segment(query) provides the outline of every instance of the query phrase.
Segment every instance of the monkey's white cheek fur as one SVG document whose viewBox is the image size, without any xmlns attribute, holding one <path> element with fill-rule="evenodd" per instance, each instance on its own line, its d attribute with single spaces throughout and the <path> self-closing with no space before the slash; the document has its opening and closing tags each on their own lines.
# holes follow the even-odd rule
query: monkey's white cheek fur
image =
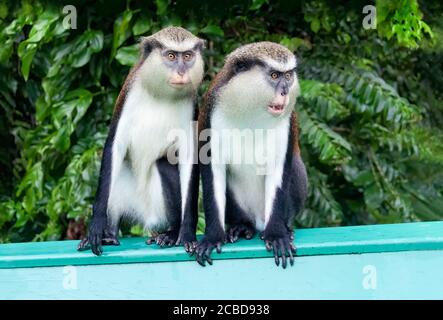
<svg viewBox="0 0 443 320">
<path fill-rule="evenodd" d="M 169 87 L 168 82 L 171 71 L 164 65 L 161 57 L 159 53 L 154 52 L 148 56 L 148 57 L 143 63 L 143 64 L 137 72 L 137 76 L 142 80 L 143 86 L 147 89 L 149 93 L 155 96 L 168 96 L 170 92 L 168 88 Z"/>
<path fill-rule="evenodd" d="M 202 58 L 199 53 L 196 57 L 196 60 L 193 66 L 189 71 L 189 74 L 192 87 L 193 90 L 196 91 L 200 85 L 203 79 L 204 71 L 204 63 Z"/>
<path fill-rule="evenodd" d="M 225 85 L 220 94 L 220 104 L 223 108 L 225 112 L 235 115 L 247 114 L 251 114 L 251 112 L 266 112 L 267 104 L 273 99 L 275 90 L 267 83 L 263 76 L 263 73 L 257 68 L 253 68 L 252 70 L 242 73 L 235 77 Z"/>
</svg>

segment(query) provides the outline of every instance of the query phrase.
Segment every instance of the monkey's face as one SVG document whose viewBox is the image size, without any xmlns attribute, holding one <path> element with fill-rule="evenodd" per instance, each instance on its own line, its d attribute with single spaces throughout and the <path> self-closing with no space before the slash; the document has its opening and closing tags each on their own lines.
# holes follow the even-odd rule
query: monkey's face
<svg viewBox="0 0 443 320">
<path fill-rule="evenodd" d="M 267 104 L 267 111 L 274 116 L 279 116 L 288 112 L 289 109 L 294 106 L 296 98 L 299 93 L 299 85 L 296 73 L 295 72 L 295 68 L 288 69 L 280 68 L 276 68 L 272 67 L 264 67 L 264 76 L 265 80 L 273 90 L 273 96 Z"/>
<path fill-rule="evenodd" d="M 181 98 L 191 96 L 194 94 L 201 83 L 203 76 L 204 68 L 200 50 L 194 48 L 190 48 L 186 50 L 179 51 L 166 48 L 158 48 L 151 53 L 147 58 L 142 67 L 143 81 L 147 89 L 153 94 L 173 98 Z"/>
<path fill-rule="evenodd" d="M 290 113 L 295 104 L 296 98 L 299 93 L 299 86 L 294 66 L 288 69 L 280 68 L 266 63 L 262 63 L 254 66 L 244 71 L 237 72 L 221 90 L 220 95 L 220 101 L 221 107 L 225 108 L 227 112 L 239 116 L 247 112 L 248 115 L 255 113 L 262 117 L 268 115 L 272 117 L 281 117 Z"/>
</svg>

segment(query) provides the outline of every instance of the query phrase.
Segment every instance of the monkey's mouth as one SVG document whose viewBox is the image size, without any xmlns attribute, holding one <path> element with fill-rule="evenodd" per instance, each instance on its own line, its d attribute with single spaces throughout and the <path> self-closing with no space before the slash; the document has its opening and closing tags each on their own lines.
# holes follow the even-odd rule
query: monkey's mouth
<svg viewBox="0 0 443 320">
<path fill-rule="evenodd" d="M 169 85 L 175 88 L 180 88 L 184 87 L 189 84 L 189 81 L 171 81 L 170 80 Z"/>
<path fill-rule="evenodd" d="M 283 113 L 285 108 L 284 104 L 274 104 L 272 103 L 268 105 L 268 112 L 269 112 L 274 115 L 279 115 Z"/>
</svg>

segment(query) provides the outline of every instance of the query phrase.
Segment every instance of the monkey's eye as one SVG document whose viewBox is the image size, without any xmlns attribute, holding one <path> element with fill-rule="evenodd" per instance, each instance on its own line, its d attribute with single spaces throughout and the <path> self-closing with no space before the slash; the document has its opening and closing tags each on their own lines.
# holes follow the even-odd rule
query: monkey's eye
<svg viewBox="0 0 443 320">
<path fill-rule="evenodd" d="M 286 72 L 285 75 L 286 80 L 291 80 L 291 79 L 293 75 L 293 73 L 291 72 Z"/>
<path fill-rule="evenodd" d="M 278 79 L 279 75 L 277 72 L 272 72 L 271 74 L 271 78 L 274 80 Z"/>
<path fill-rule="evenodd" d="M 189 52 L 185 52 L 187 53 L 184 53 L 183 57 L 185 61 L 190 61 L 193 57 L 193 53 Z"/>
<path fill-rule="evenodd" d="M 167 55 L 168 59 L 171 61 L 175 60 L 176 59 L 176 55 L 172 52 L 169 52 Z"/>
</svg>

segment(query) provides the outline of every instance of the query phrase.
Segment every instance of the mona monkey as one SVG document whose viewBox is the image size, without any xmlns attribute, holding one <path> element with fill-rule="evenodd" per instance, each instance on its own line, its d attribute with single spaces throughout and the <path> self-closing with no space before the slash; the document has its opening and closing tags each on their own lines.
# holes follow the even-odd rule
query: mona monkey
<svg viewBox="0 0 443 320">
<path fill-rule="evenodd" d="M 148 244 L 155 242 L 162 247 L 183 244 L 188 252 L 195 246 L 198 211 L 198 162 L 193 159 L 194 154 L 188 150 L 193 148 L 195 134 L 191 132 L 184 143 L 168 138 L 170 130 L 192 131 L 191 122 L 197 119 L 196 94 L 204 73 L 204 65 L 202 54 L 205 42 L 188 31 L 179 27 L 168 27 L 148 37 L 142 38 L 140 59 L 130 72 L 117 99 L 107 139 L 104 147 L 99 180 L 88 236 L 79 243 L 78 250 L 85 250 L 91 248 L 93 253 L 99 256 L 102 252 L 102 245 L 119 245 L 118 236 L 120 218 L 128 218 L 143 225 L 146 230 L 155 231 L 157 235 L 147 240 Z M 171 163 L 169 156 L 171 149 L 178 158 L 178 163 Z"/>
<path fill-rule="evenodd" d="M 205 98 L 205 103 L 199 115 L 199 139 L 204 140 L 202 132 L 206 130 L 210 131 L 205 143 L 200 142 L 200 160 L 206 151 L 210 160 L 200 164 L 203 188 L 203 200 L 206 222 L 205 236 L 198 243 L 194 253 L 198 262 L 204 266 L 206 261 L 212 265 L 211 252 L 215 247 L 220 254 L 222 245 L 225 241 L 234 242 L 240 237 L 252 238 L 258 229 L 268 251 L 273 250 L 275 261 L 278 267 L 281 258 L 283 268 L 287 267 L 287 258 L 293 266 L 295 250 L 293 242 L 293 217 L 302 210 L 307 194 L 307 176 L 305 167 L 300 154 L 297 119 L 294 107 L 300 90 L 296 72 L 296 58 L 293 53 L 281 45 L 270 42 L 259 42 L 241 46 L 226 57 L 224 66 L 211 84 Z M 239 130 L 251 130 L 262 129 L 273 133 L 260 142 L 256 139 L 253 144 L 247 141 L 240 147 L 231 151 L 219 146 L 224 146 L 225 135 L 217 134 L 220 140 L 217 145 L 213 142 L 216 132 Z M 274 151 L 265 164 L 265 173 L 259 174 L 262 169 L 259 164 L 235 163 L 234 158 L 237 154 L 252 155 L 257 148 Z"/>
</svg>

